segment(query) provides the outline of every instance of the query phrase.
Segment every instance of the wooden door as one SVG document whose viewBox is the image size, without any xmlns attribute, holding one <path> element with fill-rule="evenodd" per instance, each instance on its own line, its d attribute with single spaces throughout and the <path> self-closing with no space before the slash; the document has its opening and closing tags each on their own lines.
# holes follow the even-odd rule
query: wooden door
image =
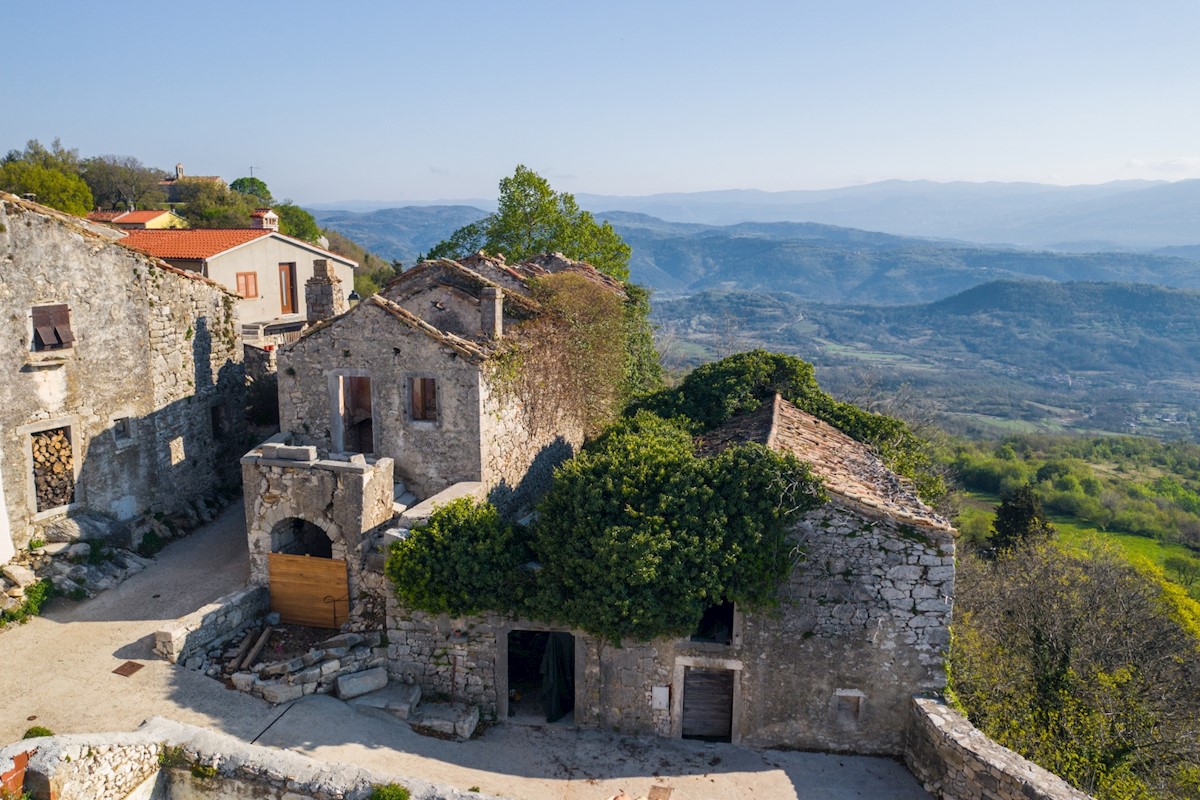
<svg viewBox="0 0 1200 800">
<path fill-rule="evenodd" d="M 296 277 L 296 263 L 279 263 L 279 272 L 281 299 L 281 314 L 288 314 L 296 313 L 297 306 L 295 281 Z"/>
<path fill-rule="evenodd" d="M 734 690 L 734 670 L 694 668 L 689 667 L 685 671 L 682 722 L 682 737 L 687 738 L 730 742 L 732 731 L 732 706 Z"/>
<path fill-rule="evenodd" d="M 273 553 L 268 556 L 269 589 L 271 610 L 279 612 L 281 621 L 286 623 L 328 628 L 337 628 L 348 619 L 349 602 L 347 565 L 344 560 L 310 556 Z"/>
</svg>

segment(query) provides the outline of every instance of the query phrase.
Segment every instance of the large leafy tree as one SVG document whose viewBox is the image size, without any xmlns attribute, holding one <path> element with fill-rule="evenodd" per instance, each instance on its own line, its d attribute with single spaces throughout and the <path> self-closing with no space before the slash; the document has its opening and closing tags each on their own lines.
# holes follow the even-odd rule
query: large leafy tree
<svg viewBox="0 0 1200 800">
<path fill-rule="evenodd" d="M 241 177 L 230 183 L 229 187 L 232 191 L 255 198 L 256 202 L 268 207 L 274 201 L 266 184 L 260 179 L 252 177 Z"/>
<path fill-rule="evenodd" d="M 103 155 L 86 159 L 81 165 L 82 177 L 90 189 L 97 207 L 111 209 L 124 209 L 147 208 L 165 202 L 165 195 L 159 184 L 168 175 L 165 171 L 145 166 L 137 158 L 130 156 Z"/>
<path fill-rule="evenodd" d="M 959 557 L 956 583 L 954 641 L 951 651 L 950 686 L 954 698 L 974 724 L 988 735 L 1102 800 L 1148 799 L 1179 800 L 1200 796 L 1200 643 L 1194 635 L 1194 601 L 1177 594 L 1150 570 L 1139 570 L 1108 551 L 1069 555 L 1047 541 L 1005 552 L 989 561 L 964 553 Z"/>
<path fill-rule="evenodd" d="M 77 216 L 86 215 L 93 207 L 92 193 L 80 175 L 80 162 L 77 150 L 63 147 L 57 138 L 48 149 L 35 139 L 28 142 L 24 151 L 11 150 L 0 163 L 0 189 L 19 195 L 33 194 L 40 203 Z"/>
<path fill-rule="evenodd" d="M 620 280 L 628 280 L 631 249 L 607 222 L 597 223 L 591 213 L 580 209 L 572 194 L 554 191 L 547 180 L 523 165 L 518 165 L 513 175 L 502 180 L 497 211 L 481 220 L 458 229 L 450 237 L 431 250 L 429 257 L 461 258 L 479 250 L 503 254 L 509 261 L 518 261 L 546 252 L 560 252 L 571 258 L 588 262 L 601 271 Z"/>
<path fill-rule="evenodd" d="M 991 551 L 997 553 L 1025 546 L 1031 543 L 1050 538 L 1054 533 L 1054 529 L 1045 516 L 1039 499 L 1032 485 L 1026 484 L 1003 494 L 992 527 L 992 533 L 989 543 Z"/>
<path fill-rule="evenodd" d="M 285 201 L 275 205 L 273 209 L 280 219 L 280 232 L 286 235 L 316 244 L 321 235 L 321 231 L 314 218 L 308 211 L 289 201 Z"/>
</svg>

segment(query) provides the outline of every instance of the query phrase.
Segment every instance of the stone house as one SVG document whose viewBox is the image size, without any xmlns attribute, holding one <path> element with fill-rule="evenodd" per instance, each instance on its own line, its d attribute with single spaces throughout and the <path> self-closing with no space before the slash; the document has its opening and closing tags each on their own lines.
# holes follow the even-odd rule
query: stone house
<svg viewBox="0 0 1200 800">
<path fill-rule="evenodd" d="M 212 281 L 129 249 L 91 230 L 86 222 L 0 192 L 0 257 L 4 277 L 0 284 L 0 370 L 7 376 L 0 383 L 0 564 L 34 539 L 58 541 L 71 536 L 72 522 L 88 513 L 126 522 L 148 512 L 191 513 L 198 501 L 230 483 L 245 434 L 242 419 L 244 391 L 236 296 Z"/>
<path fill-rule="evenodd" d="M 215 184 L 225 188 L 226 182 L 218 176 L 192 176 L 186 175 L 183 163 L 177 163 L 175 167 L 175 175 L 159 181 L 159 186 L 164 193 L 168 203 L 179 203 L 184 202 L 183 188 L 189 182 L 202 182 Z"/>
<path fill-rule="evenodd" d="M 902 753 L 913 693 L 942 687 L 954 582 L 954 529 L 935 514 L 867 447 L 778 398 L 702 438 L 699 452 L 712 453 L 734 442 L 755 441 L 810 462 L 824 483 L 829 501 L 794 524 L 791 575 L 780 588 L 778 609 L 751 612 L 727 604 L 710 607 L 692 637 L 611 645 L 581 631 L 496 615 L 456 619 L 398 608 L 390 591 L 387 615 L 390 674 L 395 681 L 420 685 L 424 692 L 474 704 L 500 720 L 544 722 L 562 715 L 579 726 L 608 728 L 628 733 L 730 741 L 757 745 L 895 755 Z M 538 706 L 537 698 L 553 697 L 557 712 Z"/>
<path fill-rule="evenodd" d="M 569 270 L 595 283 L 598 291 L 621 292 L 620 285 L 588 265 L 551 255 L 537 263 L 514 265 L 480 255 L 458 262 L 445 259 L 421 263 L 396 278 L 385 289 L 342 314 L 315 325 L 278 352 L 280 437 L 250 452 L 242 461 L 253 581 L 269 584 L 271 555 L 318 555 L 347 563 L 337 568 L 346 581 L 336 593 L 355 601 L 362 585 L 384 591 L 375 546 L 384 527 L 410 525 L 437 505 L 459 496 L 487 497 L 507 512 L 515 512 L 546 488 L 553 467 L 570 456 L 583 439 L 583 423 L 553 409 L 533 412 L 516 399 L 496 358 L 528 337 L 526 324 L 543 312 L 530 293 L 529 278 Z"/>
<path fill-rule="evenodd" d="M 344 308 L 353 289 L 353 276 L 357 263 L 310 243 L 281 234 L 277 231 L 278 219 L 272 212 L 255 218 L 263 227 L 242 229 L 130 230 L 122 242 L 126 246 L 161 259 L 171 265 L 203 276 L 221 285 L 238 296 L 239 313 L 247 341 L 265 340 L 269 343 L 294 339 L 306 323 L 329 316 L 334 310 L 311 305 L 304 287 L 313 278 L 330 282 L 336 289 L 337 310 Z"/>
</svg>

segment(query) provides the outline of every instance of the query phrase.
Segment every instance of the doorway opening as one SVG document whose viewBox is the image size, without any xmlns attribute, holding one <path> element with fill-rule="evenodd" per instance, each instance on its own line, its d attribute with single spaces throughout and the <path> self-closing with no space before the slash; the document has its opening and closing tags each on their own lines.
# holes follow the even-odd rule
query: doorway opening
<svg viewBox="0 0 1200 800">
<path fill-rule="evenodd" d="M 371 378 L 364 376 L 341 375 L 337 377 L 336 394 L 334 412 L 334 429 L 342 435 L 339 443 L 335 438 L 334 444 L 341 452 L 369 454 L 374 453 L 373 412 L 371 389 Z"/>
<path fill-rule="evenodd" d="M 508 717 L 510 722 L 533 724 L 545 722 L 572 724 L 574 720 L 575 688 L 575 643 L 573 634 L 561 632 L 514 630 L 508 634 L 508 688 L 509 692 Z"/>
<path fill-rule="evenodd" d="M 331 540 L 324 530 L 312 523 L 298 518 L 292 518 L 281 521 L 273 528 L 270 534 L 272 553 L 300 555 L 329 559 L 333 557 Z"/>
</svg>

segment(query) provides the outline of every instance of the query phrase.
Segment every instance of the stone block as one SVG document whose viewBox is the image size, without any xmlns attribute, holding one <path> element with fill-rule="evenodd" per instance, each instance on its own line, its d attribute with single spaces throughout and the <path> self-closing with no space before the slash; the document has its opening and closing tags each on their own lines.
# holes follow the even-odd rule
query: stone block
<svg viewBox="0 0 1200 800">
<path fill-rule="evenodd" d="M 317 448 L 314 446 L 297 446 L 277 445 L 274 458 L 281 460 L 308 462 L 313 462 L 317 460 Z"/>
<path fill-rule="evenodd" d="M 263 699 L 273 704 L 279 704 L 297 699 L 304 695 L 303 686 L 274 682 L 260 684 Z"/>
<path fill-rule="evenodd" d="M 474 706 L 464 706 L 460 704 L 436 704 L 423 707 L 420 717 L 414 721 L 435 731 L 449 735 L 455 735 L 464 739 L 470 738 L 478 724 L 479 718 L 479 708 Z"/>
<path fill-rule="evenodd" d="M 359 644 L 365 639 L 362 635 L 355 633 L 343 633 L 325 640 L 317 644 L 317 647 L 325 649 L 344 648 L 349 648 Z"/>
<path fill-rule="evenodd" d="M 15 564 L 6 564 L 0 571 L 6 578 L 18 586 L 24 588 L 36 583 L 38 579 L 35 573 L 31 570 L 23 566 Z"/>
<path fill-rule="evenodd" d="M 386 670 L 382 668 L 375 668 L 364 671 L 341 676 L 337 678 L 336 692 L 339 699 L 346 699 L 356 697 L 382 688 L 387 685 L 388 679 Z"/>
</svg>

